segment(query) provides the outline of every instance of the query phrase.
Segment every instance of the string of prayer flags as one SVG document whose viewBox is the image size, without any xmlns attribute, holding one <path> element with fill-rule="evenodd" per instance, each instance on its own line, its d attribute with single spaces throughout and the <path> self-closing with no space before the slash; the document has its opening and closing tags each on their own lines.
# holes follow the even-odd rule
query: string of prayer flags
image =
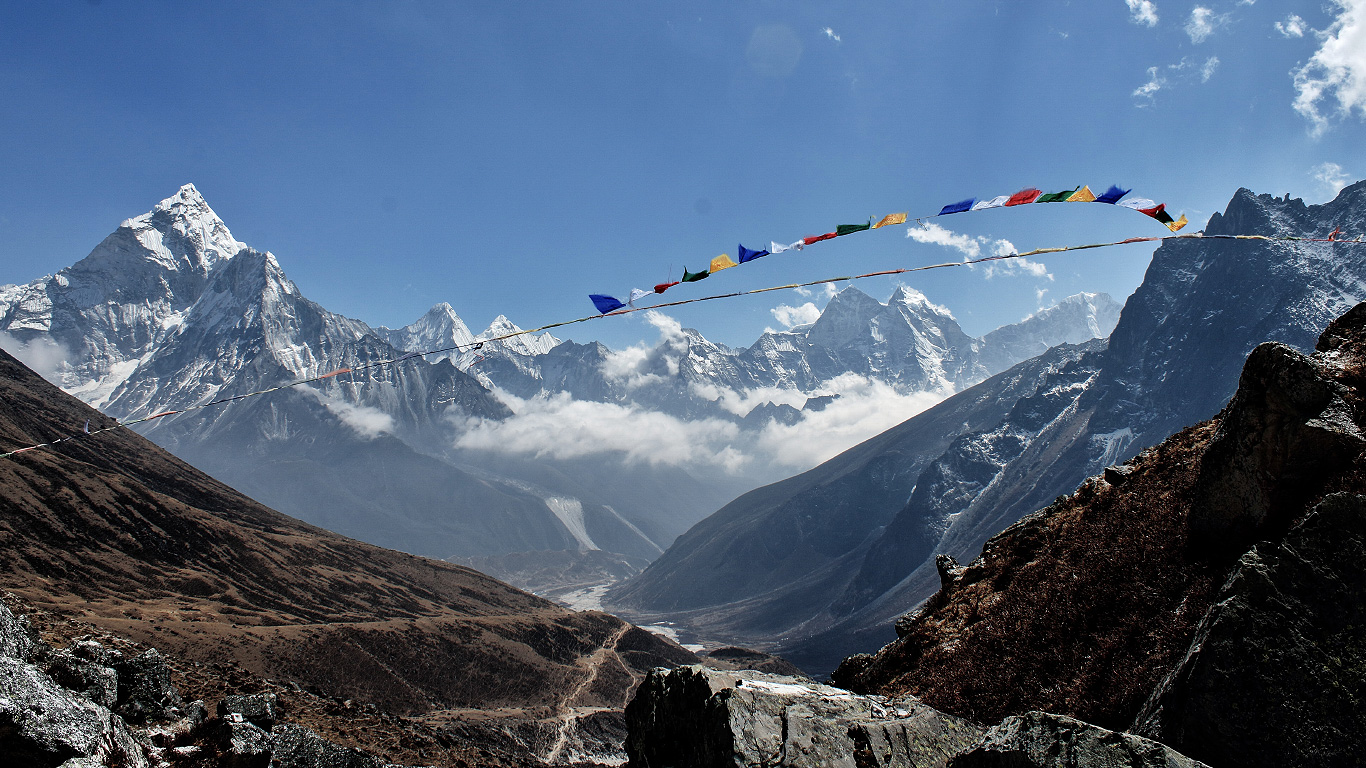
<svg viewBox="0 0 1366 768">
<path fill-rule="evenodd" d="M 936 216 L 1039 203 L 1066 202 L 1094 202 L 1122 206 L 1136 210 L 1156 220 L 1175 233 L 1189 223 L 1184 215 L 1174 220 L 1165 210 L 1165 206 L 1147 198 L 1123 199 L 1132 191 L 1112 184 L 1106 191 L 1098 195 L 1087 185 L 1050 193 L 1031 187 L 1023 189 L 1011 195 L 1000 195 L 989 199 L 973 197 L 944 205 Z M 700 281 L 717 272 L 747 263 L 766 256 L 794 250 L 802 250 L 805 246 L 858 232 L 906 223 L 911 217 L 906 213 L 893 213 L 884 216 L 875 222 L 871 217 L 867 223 L 838 225 L 833 231 L 807 237 L 789 244 L 772 241 L 768 250 L 746 248 L 743 244 L 738 244 L 738 262 L 725 253 L 713 258 L 706 270 L 694 273 L 685 270 L 681 280 L 664 282 L 654 286 L 653 293 L 660 294 L 680 283 Z M 596 307 L 611 306 L 605 313 L 629 304 L 634 309 L 636 301 L 650 293 L 633 288 L 625 305 L 609 295 L 595 294 L 594 302 Z M 919 223 L 933 216 L 915 217 Z"/>
<path fill-rule="evenodd" d="M 598 310 L 600 314 L 606 314 L 626 306 L 626 304 L 611 296 L 599 294 L 590 294 L 589 298 Z"/>
<path fill-rule="evenodd" d="M 740 244 L 738 247 L 739 263 L 743 264 L 770 254 L 769 250 L 752 250 Z"/>
</svg>

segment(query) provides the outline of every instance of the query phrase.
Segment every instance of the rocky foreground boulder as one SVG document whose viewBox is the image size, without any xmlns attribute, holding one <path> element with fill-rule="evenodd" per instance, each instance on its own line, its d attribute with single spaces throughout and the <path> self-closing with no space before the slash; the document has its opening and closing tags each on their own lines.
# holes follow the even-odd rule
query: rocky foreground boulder
<svg viewBox="0 0 1366 768">
<path fill-rule="evenodd" d="M 985 730 L 964 720 L 931 709 L 912 697 L 862 696 L 800 678 L 745 671 L 721 671 L 696 665 L 655 670 L 644 680 L 625 712 L 630 735 L 626 744 L 631 766 L 639 768 L 735 766 L 886 768 L 907 766 L 944 767 L 950 758 L 976 742 Z"/>
</svg>

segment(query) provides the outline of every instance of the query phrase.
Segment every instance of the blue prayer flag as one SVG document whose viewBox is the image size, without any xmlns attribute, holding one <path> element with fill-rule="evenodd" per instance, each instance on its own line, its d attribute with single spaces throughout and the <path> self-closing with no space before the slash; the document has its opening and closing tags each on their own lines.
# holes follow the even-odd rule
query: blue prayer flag
<svg viewBox="0 0 1366 768">
<path fill-rule="evenodd" d="M 943 215 L 968 211 L 971 209 L 976 200 L 975 198 L 970 198 L 965 200 L 949 204 L 943 207 L 938 215 Z"/>
<path fill-rule="evenodd" d="M 598 310 L 600 314 L 606 314 L 626 306 L 626 304 L 615 298 L 607 295 L 592 294 L 588 296 Z"/>
<path fill-rule="evenodd" d="M 769 250 L 751 250 L 742 245 L 738 245 L 739 259 L 739 263 L 743 264 L 747 262 L 770 254 Z"/>
<path fill-rule="evenodd" d="M 1107 191 L 1096 198 L 1095 202 L 1102 203 L 1115 204 L 1132 190 L 1124 190 L 1115 185 L 1111 185 Z"/>
</svg>

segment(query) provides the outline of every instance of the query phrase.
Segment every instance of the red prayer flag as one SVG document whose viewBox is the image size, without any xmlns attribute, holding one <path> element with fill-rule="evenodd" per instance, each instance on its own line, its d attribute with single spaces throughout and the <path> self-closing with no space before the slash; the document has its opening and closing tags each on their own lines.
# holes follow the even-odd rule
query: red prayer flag
<svg viewBox="0 0 1366 768">
<path fill-rule="evenodd" d="M 1042 190 L 1032 188 L 1019 191 L 1010 197 L 1008 201 L 1003 205 L 1010 206 L 1032 203 L 1042 194 Z"/>
<path fill-rule="evenodd" d="M 837 236 L 837 232 L 830 232 L 822 235 L 806 237 L 802 241 L 804 245 L 808 245 L 825 240 L 833 239 Z"/>
<path fill-rule="evenodd" d="M 675 281 L 671 282 L 668 282 L 655 285 L 653 289 L 655 293 L 660 294 L 664 293 L 667 289 L 680 283 L 680 281 Z"/>
</svg>

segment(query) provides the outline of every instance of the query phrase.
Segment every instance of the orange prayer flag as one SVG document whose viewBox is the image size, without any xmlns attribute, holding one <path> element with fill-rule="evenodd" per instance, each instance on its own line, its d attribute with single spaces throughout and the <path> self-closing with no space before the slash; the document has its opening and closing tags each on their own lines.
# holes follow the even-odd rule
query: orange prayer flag
<svg viewBox="0 0 1366 768">
<path fill-rule="evenodd" d="M 1081 189 L 1071 195 L 1066 201 L 1069 202 L 1093 202 L 1097 199 L 1093 192 L 1089 189 L 1089 186 L 1083 186 Z"/>
<path fill-rule="evenodd" d="M 907 221 L 908 213 L 895 213 L 886 215 L 883 219 L 872 225 L 873 229 L 892 225 L 903 224 Z"/>
<path fill-rule="evenodd" d="M 710 264 L 709 271 L 711 273 L 736 266 L 738 264 L 727 254 L 721 254 L 713 259 Z"/>
<path fill-rule="evenodd" d="M 1179 219 L 1165 224 L 1172 232 L 1176 232 L 1188 224 L 1187 217 L 1183 214 Z"/>
</svg>

